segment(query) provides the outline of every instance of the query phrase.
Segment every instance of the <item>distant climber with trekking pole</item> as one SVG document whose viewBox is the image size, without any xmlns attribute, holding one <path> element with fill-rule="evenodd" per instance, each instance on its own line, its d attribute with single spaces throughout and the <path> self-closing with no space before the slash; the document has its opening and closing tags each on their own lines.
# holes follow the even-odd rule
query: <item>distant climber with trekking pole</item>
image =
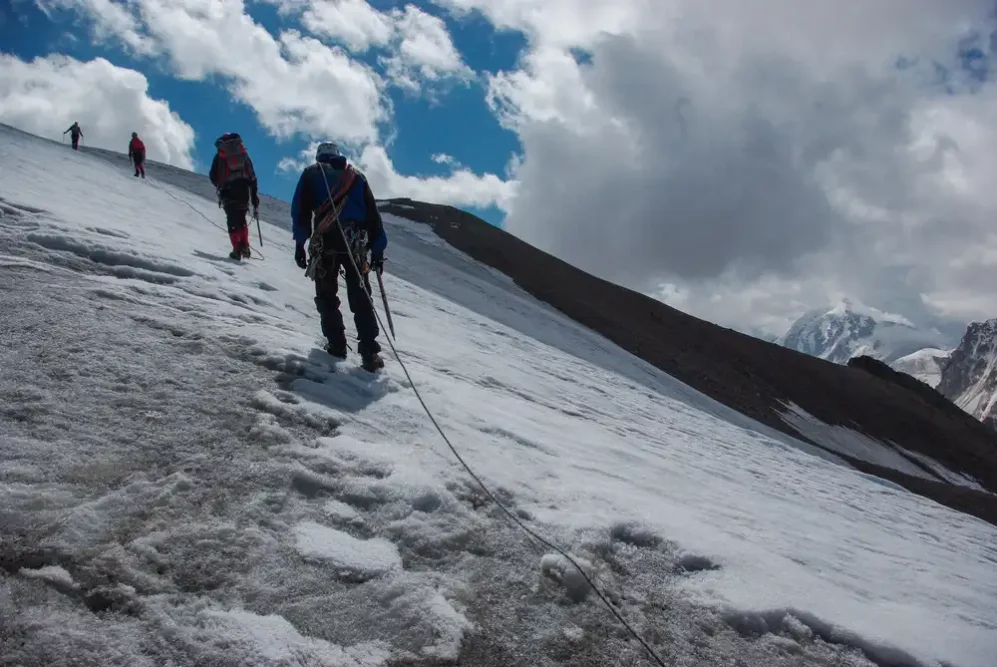
<svg viewBox="0 0 997 667">
<path fill-rule="evenodd" d="M 371 296 L 369 272 L 373 270 L 379 275 L 383 270 L 383 254 L 388 242 L 374 196 L 364 175 L 355 169 L 339 151 L 336 143 L 326 142 L 318 145 L 314 163 L 303 170 L 291 203 L 292 232 L 295 243 L 295 262 L 316 284 L 315 304 L 320 315 L 322 332 L 328 342 L 326 350 L 331 356 L 341 359 L 347 358 L 347 342 L 338 293 L 338 277 L 340 269 L 344 269 L 348 303 L 357 329 L 359 352 L 364 370 L 374 372 L 384 366 L 377 337 L 379 330 Z M 310 240 L 307 252 L 304 244 Z"/>
<path fill-rule="evenodd" d="M 79 141 L 83 134 L 82 130 L 78 122 L 74 122 L 63 134 L 71 133 L 70 134 L 73 150 L 78 150 Z"/>
<path fill-rule="evenodd" d="M 132 132 L 132 137 L 129 146 L 128 154 L 129 158 L 133 163 L 135 167 L 135 177 L 145 178 L 145 172 L 144 168 L 145 158 L 145 148 L 144 144 L 138 136 L 136 132 Z"/>
<path fill-rule="evenodd" d="M 233 259 L 247 258 L 251 256 L 247 216 L 251 202 L 254 212 L 254 216 L 258 216 L 259 200 L 257 179 L 253 164 L 238 133 L 226 133 L 216 140 L 215 145 L 217 150 L 209 174 L 210 181 L 216 188 L 219 204 L 225 210 L 228 230 L 233 249 L 229 256 Z"/>
</svg>

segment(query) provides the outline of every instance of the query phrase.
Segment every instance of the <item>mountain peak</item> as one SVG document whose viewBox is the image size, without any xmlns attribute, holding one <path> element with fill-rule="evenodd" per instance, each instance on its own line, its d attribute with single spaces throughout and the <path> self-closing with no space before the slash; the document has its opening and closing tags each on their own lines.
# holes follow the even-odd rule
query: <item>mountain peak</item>
<svg viewBox="0 0 997 667">
<path fill-rule="evenodd" d="M 890 363 L 900 358 L 925 348 L 945 348 L 947 343 L 941 333 L 934 330 L 921 330 L 901 314 L 891 313 L 866 305 L 848 297 L 843 297 L 828 310 L 814 310 L 804 314 L 794 323 L 779 342 L 786 347 L 837 363 L 845 363 L 854 356 L 865 355 Z"/>
<path fill-rule="evenodd" d="M 986 423 L 997 425 L 997 318 L 970 323 L 958 347 L 952 353 L 949 361 L 942 370 L 938 390 L 964 410 Z"/>
<path fill-rule="evenodd" d="M 870 318 L 881 324 L 898 325 L 917 328 L 910 320 L 902 315 L 881 310 L 857 301 L 849 297 L 842 297 L 835 306 L 826 312 L 827 315 L 845 316 L 850 314 Z"/>
</svg>

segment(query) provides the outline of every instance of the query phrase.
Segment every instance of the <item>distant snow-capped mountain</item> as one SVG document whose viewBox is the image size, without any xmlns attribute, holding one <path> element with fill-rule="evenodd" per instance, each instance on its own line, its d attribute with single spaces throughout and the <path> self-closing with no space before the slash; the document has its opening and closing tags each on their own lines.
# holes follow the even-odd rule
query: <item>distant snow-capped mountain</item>
<svg viewBox="0 0 997 667">
<path fill-rule="evenodd" d="M 997 364 L 997 318 L 982 322 L 970 323 L 959 345 L 951 354 L 948 362 L 943 368 L 937 390 L 964 410 L 984 422 L 997 426 Z"/>
<path fill-rule="evenodd" d="M 846 363 L 851 357 L 866 355 L 889 363 L 926 348 L 946 348 L 945 336 L 935 329 L 921 329 L 902 316 L 885 312 L 844 300 L 832 309 L 810 311 L 798 319 L 778 342 L 786 347 L 837 363 Z"/>
<path fill-rule="evenodd" d="M 943 369 L 950 356 L 951 351 L 935 348 L 926 348 L 895 360 L 889 365 L 896 370 L 910 375 L 936 389 L 941 381 Z"/>
</svg>

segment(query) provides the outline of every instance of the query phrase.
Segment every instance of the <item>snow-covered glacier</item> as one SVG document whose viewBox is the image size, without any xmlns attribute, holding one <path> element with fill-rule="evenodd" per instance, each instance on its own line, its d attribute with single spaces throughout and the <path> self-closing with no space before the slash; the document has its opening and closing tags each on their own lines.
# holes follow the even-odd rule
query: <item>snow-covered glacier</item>
<svg viewBox="0 0 997 667">
<path fill-rule="evenodd" d="M 0 126 L 0 661 L 7 665 L 387 666 L 392 665 L 639 665 L 649 660 L 594 597 L 573 586 L 569 570 L 507 522 L 441 443 L 392 354 L 378 377 L 360 371 L 356 358 L 337 364 L 322 351 L 311 284 L 294 265 L 289 232 L 276 204 L 264 209 L 262 260 L 230 261 L 220 211 L 203 193 L 203 179 L 149 166 L 147 182 L 134 179 L 126 165 Z M 703 396 L 523 293 L 510 280 L 457 252 L 420 224 L 385 216 L 389 240 L 386 279 L 400 354 L 425 400 L 466 460 L 515 514 L 578 558 L 625 619 L 672 665 L 884 665 L 992 667 L 997 651 L 997 528 L 824 458 Z"/>
</svg>

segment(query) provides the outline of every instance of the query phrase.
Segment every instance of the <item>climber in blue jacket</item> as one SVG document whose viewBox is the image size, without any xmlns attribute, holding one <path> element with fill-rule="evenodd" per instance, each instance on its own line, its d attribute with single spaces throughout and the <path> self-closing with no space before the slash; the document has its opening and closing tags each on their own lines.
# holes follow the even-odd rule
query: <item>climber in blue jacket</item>
<svg viewBox="0 0 997 667">
<path fill-rule="evenodd" d="M 376 339 L 379 331 L 374 310 L 368 273 L 372 271 L 383 272 L 383 254 L 388 242 L 375 199 L 366 178 L 341 155 L 335 143 L 325 142 L 318 145 L 315 163 L 302 170 L 291 204 L 292 233 L 295 244 L 295 261 L 316 283 L 315 304 L 320 315 L 322 332 L 328 341 L 326 352 L 340 359 L 347 358 L 347 343 L 338 294 L 338 277 L 341 266 L 345 270 L 348 304 L 353 314 L 358 336 L 358 349 L 364 369 L 373 372 L 385 365 L 379 355 L 381 348 Z M 310 240 L 307 253 L 304 244 Z"/>
</svg>

